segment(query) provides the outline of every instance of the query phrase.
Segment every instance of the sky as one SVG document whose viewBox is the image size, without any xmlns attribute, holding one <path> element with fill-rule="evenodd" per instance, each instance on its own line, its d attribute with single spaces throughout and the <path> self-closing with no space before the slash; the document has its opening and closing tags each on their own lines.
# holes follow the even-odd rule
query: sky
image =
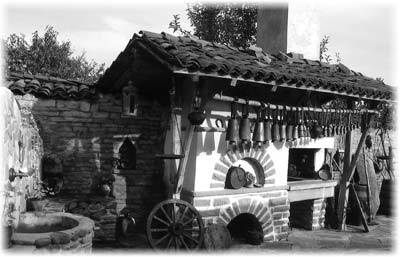
<svg viewBox="0 0 400 257">
<path fill-rule="evenodd" d="M 46 25 L 51 25 L 60 33 L 59 38 L 63 40 L 71 40 L 74 52 L 78 55 L 85 51 L 87 57 L 99 63 L 105 63 L 108 67 L 119 53 L 124 49 L 130 38 L 141 30 L 172 33 L 168 26 L 174 14 L 180 14 L 183 28 L 190 30 L 190 23 L 186 16 L 187 1 L 157 1 L 151 0 L 130 2 L 119 0 L 107 1 L 109 2 L 83 0 L 79 1 L 74 0 L 64 1 L 51 1 L 37 0 L 33 2 L 16 0 L 12 1 L 3 0 L 1 10 L 3 19 L 1 26 L 1 38 L 5 39 L 10 33 L 23 34 L 29 39 L 32 33 L 37 29 L 42 34 Z M 335 52 L 339 52 L 343 63 L 351 69 L 373 78 L 380 77 L 389 85 L 396 86 L 398 80 L 395 73 L 397 46 L 398 17 L 399 5 L 392 1 L 319 1 L 313 2 L 316 7 L 321 36 L 326 35 L 330 36 L 329 52 L 333 57 Z"/>
</svg>

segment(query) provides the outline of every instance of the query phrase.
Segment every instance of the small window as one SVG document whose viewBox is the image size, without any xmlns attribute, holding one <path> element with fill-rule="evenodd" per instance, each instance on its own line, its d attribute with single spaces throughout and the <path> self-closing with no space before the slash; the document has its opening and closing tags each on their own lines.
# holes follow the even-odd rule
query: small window
<svg viewBox="0 0 400 257">
<path fill-rule="evenodd" d="M 122 91 L 123 97 L 123 116 L 136 116 L 137 114 L 138 105 L 137 96 L 137 88 L 133 85 L 132 81 L 129 81 L 127 86 L 123 88 L 123 93 Z"/>
</svg>

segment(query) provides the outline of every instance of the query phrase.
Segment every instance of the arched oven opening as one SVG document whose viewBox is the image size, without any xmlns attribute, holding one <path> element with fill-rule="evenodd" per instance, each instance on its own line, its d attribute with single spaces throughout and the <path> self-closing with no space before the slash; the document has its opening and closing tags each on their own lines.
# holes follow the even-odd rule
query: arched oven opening
<svg viewBox="0 0 400 257">
<path fill-rule="evenodd" d="M 242 213 L 237 216 L 229 223 L 227 227 L 229 231 L 234 242 L 251 244 L 254 245 L 260 245 L 263 241 L 263 231 L 261 225 L 258 220 L 253 214 L 247 213 Z"/>
</svg>

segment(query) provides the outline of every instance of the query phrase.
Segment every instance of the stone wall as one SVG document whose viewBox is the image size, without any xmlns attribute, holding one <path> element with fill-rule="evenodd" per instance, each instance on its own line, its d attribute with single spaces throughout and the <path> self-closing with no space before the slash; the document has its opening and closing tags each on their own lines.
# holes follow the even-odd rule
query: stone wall
<svg viewBox="0 0 400 257">
<path fill-rule="evenodd" d="M 164 114 L 167 110 L 156 103 L 143 97 L 139 98 L 137 116 L 126 116 L 122 114 L 122 100 L 119 95 L 104 95 L 100 94 L 98 99 L 92 100 L 65 100 L 38 98 L 28 94 L 15 96 L 22 108 L 32 113 L 39 126 L 45 153 L 54 154 L 61 160 L 64 183 L 61 194 L 65 195 L 78 194 L 99 194 L 99 182 L 102 176 L 112 174 L 115 169 L 113 162 L 114 158 L 118 157 L 118 151 L 125 139 L 130 139 L 136 150 L 136 165 L 135 170 L 122 174 L 118 174 L 112 191 L 120 211 L 127 207 L 133 209 L 132 214 L 135 218 L 135 210 L 150 210 L 153 205 L 161 201 L 163 197 L 162 174 L 162 163 L 154 158 L 155 154 L 162 152 L 164 140 L 163 136 L 164 126 L 168 120 Z M 130 177 L 123 183 L 119 183 L 125 176 Z"/>
<path fill-rule="evenodd" d="M 308 230 L 316 230 L 321 229 L 325 227 L 325 199 L 316 199 L 314 200 L 307 200 L 294 202 L 290 203 L 290 216 L 289 218 L 290 222 L 290 226 L 293 227 L 300 228 Z"/>
</svg>

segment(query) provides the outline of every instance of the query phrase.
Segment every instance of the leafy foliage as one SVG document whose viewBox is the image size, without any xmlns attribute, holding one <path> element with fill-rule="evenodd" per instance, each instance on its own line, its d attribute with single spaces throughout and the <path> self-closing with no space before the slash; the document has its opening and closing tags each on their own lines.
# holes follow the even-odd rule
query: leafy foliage
<svg viewBox="0 0 400 257">
<path fill-rule="evenodd" d="M 244 4 L 207 4 L 197 3 L 188 5 L 187 14 L 191 24 L 194 28 L 194 35 L 204 40 L 225 44 L 237 47 L 248 47 L 256 42 L 256 33 L 257 9 L 252 6 Z M 169 24 L 171 29 L 175 32 L 178 31 L 182 34 L 186 34 L 189 32 L 181 28 L 179 15 L 174 15 L 174 20 Z"/>
<path fill-rule="evenodd" d="M 324 35 L 320 43 L 319 56 L 319 61 L 324 61 L 328 63 L 332 62 L 332 58 L 330 54 L 328 54 L 328 49 L 327 45 L 329 44 L 330 36 Z M 339 52 L 335 52 L 336 63 L 340 63 L 341 61 L 342 60 Z"/>
<path fill-rule="evenodd" d="M 44 34 L 40 35 L 36 30 L 32 35 L 32 39 L 30 43 L 27 42 L 24 35 L 11 34 L 6 41 L 6 64 L 9 71 L 33 74 L 38 74 L 49 75 L 66 79 L 73 79 L 90 83 L 95 83 L 104 71 L 105 64 L 99 64 L 92 60 L 88 61 L 84 53 L 77 56 L 73 56 L 70 41 L 59 41 L 58 37 L 59 33 L 50 26 L 46 26 Z"/>
</svg>

